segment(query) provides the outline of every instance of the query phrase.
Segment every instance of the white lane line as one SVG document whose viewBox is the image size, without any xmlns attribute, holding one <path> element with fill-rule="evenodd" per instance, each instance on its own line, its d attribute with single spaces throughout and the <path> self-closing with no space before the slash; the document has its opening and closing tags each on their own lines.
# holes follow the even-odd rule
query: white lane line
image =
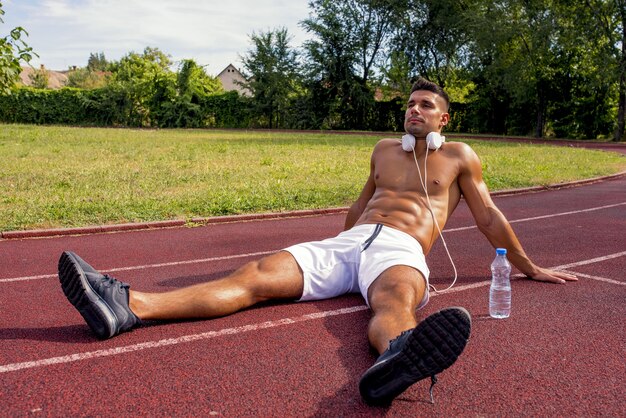
<svg viewBox="0 0 626 418">
<path fill-rule="evenodd" d="M 552 269 L 558 270 L 562 270 L 583 265 L 591 264 L 608 260 L 624 256 L 626 256 L 626 251 L 621 252 L 603 256 L 594 258 L 582 261 L 557 266 Z"/>
<path fill-rule="evenodd" d="M 0 366 L 0 373 L 10 372 L 20 370 L 78 361 L 121 354 L 143 350 L 214 338 L 227 335 L 232 335 L 265 329 L 323 318 L 363 311 L 369 309 L 364 305 L 346 308 L 309 314 L 293 318 L 286 318 L 238 327 L 219 330 L 196 334 L 187 335 L 175 338 L 164 339 L 157 341 L 152 341 L 114 348 L 74 354 L 27 362 L 9 364 Z"/>
<path fill-rule="evenodd" d="M 187 260 L 154 264 L 139 265 L 135 266 L 114 268 L 103 270 L 101 271 L 108 273 L 114 272 L 138 270 L 150 268 L 154 268 L 176 266 L 191 264 L 210 262 L 241 258 L 263 256 L 277 252 L 273 250 L 271 251 L 266 251 L 240 254 L 225 256 L 215 257 L 200 259 Z M 57 274 L 47 274 L 45 275 L 29 276 L 13 278 L 0 279 L 0 283 L 41 279 L 57 278 Z"/>
<path fill-rule="evenodd" d="M 574 271 L 570 270 L 561 270 L 564 272 L 576 275 L 576 276 L 590 279 L 605 282 L 612 284 L 621 285 L 626 285 L 626 282 L 622 282 L 615 280 L 598 276 L 589 275 Z"/>
<path fill-rule="evenodd" d="M 509 220 L 509 223 L 518 223 L 538 220 L 551 218 L 582 213 L 596 211 L 626 205 L 626 201 L 621 203 L 608 205 L 573 211 L 564 212 L 552 214 L 520 219 L 514 220 Z M 463 227 L 456 228 L 446 229 L 442 232 L 455 232 L 473 229 L 477 228 L 476 224 L 471 226 Z"/>
<path fill-rule="evenodd" d="M 613 284 L 626 285 L 626 283 L 617 281 L 611 279 L 588 275 L 566 270 L 568 268 L 591 264 L 625 256 L 626 256 L 626 251 L 604 256 L 567 264 L 551 267 L 550 270 L 556 270 L 576 275 L 581 277 L 603 281 Z M 490 285 L 491 281 L 489 280 L 483 281 L 461 286 L 456 286 L 451 289 L 434 292 L 430 297 L 441 294 L 453 293 L 486 286 Z M 520 279 L 526 277 L 525 275 L 520 273 L 512 276 L 513 279 Z"/>
<path fill-rule="evenodd" d="M 149 268 L 154 268 L 176 266 L 190 264 L 219 261 L 226 260 L 249 257 L 257 257 L 271 254 L 276 252 L 276 250 L 269 251 L 265 251 L 241 254 L 200 259 L 187 260 L 172 262 L 125 267 L 115 268 L 106 271 L 110 272 L 114 272 L 135 270 L 139 270 Z"/>
<path fill-rule="evenodd" d="M 318 319 L 363 311 L 369 309 L 365 304 L 341 309 L 308 314 L 293 318 L 286 318 L 238 327 L 219 330 L 156 341 L 150 341 L 142 343 L 89 352 L 79 353 L 33 361 L 0 365 L 0 374 L 19 370 L 73 362 L 143 350 L 214 338 L 226 335 L 232 335 Z M 479 282 L 457 287 L 444 291 L 433 293 L 430 297 L 435 297 L 439 295 L 464 291 L 490 285 L 490 280 Z M 626 255 L 626 252 L 622 252 L 569 264 L 568 266 L 586 265 L 595 262 L 602 261 Z M 602 279 L 611 283 L 623 285 L 625 283 Z M 523 278 L 523 274 L 515 274 L 514 278 Z M 583 278 L 587 276 L 575 272 Z M 557 270 L 559 266 L 551 268 Z"/>
<path fill-rule="evenodd" d="M 57 277 L 57 274 L 46 274 L 44 275 L 28 276 L 12 278 L 0 279 L 0 283 L 16 282 L 23 281 L 27 281 L 41 279 L 48 279 Z"/>
<path fill-rule="evenodd" d="M 257 256 L 262 256 L 274 253 L 281 250 L 280 249 L 275 250 L 227 256 L 188 260 L 173 262 L 122 267 L 106 269 L 100 270 L 107 273 L 114 272 L 140 270 L 144 269 L 175 266 L 193 264 Z M 591 208 L 540 216 L 509 221 L 509 223 L 518 223 L 569 215 L 606 209 L 626 205 L 626 202 L 619 203 Z M 57 274 L 47 274 L 45 275 L 27 276 L 21 277 L 0 279 L 0 284 L 3 283 L 43 279 L 56 278 Z M 473 226 L 446 229 L 442 232 L 458 232 L 477 228 L 474 224 Z"/>
</svg>

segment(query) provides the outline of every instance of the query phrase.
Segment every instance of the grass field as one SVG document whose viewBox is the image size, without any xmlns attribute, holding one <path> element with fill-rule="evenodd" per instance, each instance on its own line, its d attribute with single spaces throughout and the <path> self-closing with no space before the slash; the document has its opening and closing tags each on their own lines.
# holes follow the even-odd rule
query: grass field
<svg viewBox="0 0 626 418">
<path fill-rule="evenodd" d="M 0 125 L 0 231 L 173 219 L 244 213 L 347 206 L 357 197 L 368 175 L 370 153 L 379 137 L 361 135 L 195 130 L 138 130 Z M 496 190 L 550 184 L 610 174 L 626 169 L 626 159 L 616 154 L 581 149 L 463 140 L 473 147 L 482 160 L 486 182 L 492 191 Z"/>
</svg>

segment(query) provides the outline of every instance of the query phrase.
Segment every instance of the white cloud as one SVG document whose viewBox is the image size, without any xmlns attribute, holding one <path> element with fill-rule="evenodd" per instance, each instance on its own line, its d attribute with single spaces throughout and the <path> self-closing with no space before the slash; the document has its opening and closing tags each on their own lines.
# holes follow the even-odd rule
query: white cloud
<svg viewBox="0 0 626 418">
<path fill-rule="evenodd" d="M 90 53 L 103 52 L 108 60 L 117 60 L 130 51 L 141 52 L 146 46 L 157 47 L 171 56 L 176 61 L 187 58 L 195 59 L 200 65 L 208 65 L 209 73 L 216 74 L 231 62 L 239 67 L 239 56 L 245 54 L 250 47 L 249 35 L 255 32 L 265 31 L 285 26 L 293 37 L 292 46 L 300 46 L 306 37 L 298 24 L 309 15 L 307 0 L 229 0 L 225 2 L 210 1 L 132 0 L 10 0 L 3 2 L 5 13 L 2 34 L 15 26 L 22 26 L 30 33 L 27 42 L 40 57 L 34 60 L 33 65 L 45 64 L 48 68 L 62 70 L 72 65 L 85 66 Z"/>
</svg>

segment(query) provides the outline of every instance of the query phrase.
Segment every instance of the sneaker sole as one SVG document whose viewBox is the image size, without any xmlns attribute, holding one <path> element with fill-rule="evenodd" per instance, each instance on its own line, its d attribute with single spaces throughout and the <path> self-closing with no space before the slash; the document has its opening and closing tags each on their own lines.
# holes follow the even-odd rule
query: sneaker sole
<svg viewBox="0 0 626 418">
<path fill-rule="evenodd" d="M 64 252 L 59 260 L 58 269 L 61 286 L 65 295 L 71 304 L 75 307 L 98 338 L 102 339 L 106 339 L 115 335 L 118 321 L 117 317 L 113 311 L 109 306 L 97 293 L 91 286 L 74 254 L 70 252 Z"/>
<path fill-rule="evenodd" d="M 389 403 L 413 384 L 420 380 L 438 374 L 452 365 L 464 349 L 469 338 L 471 327 L 471 317 L 465 308 L 447 308 L 428 317 L 417 326 L 407 339 L 406 345 L 398 354 L 379 364 L 372 366 L 363 376 L 359 385 L 360 392 L 366 402 L 373 405 L 383 405 Z"/>
</svg>

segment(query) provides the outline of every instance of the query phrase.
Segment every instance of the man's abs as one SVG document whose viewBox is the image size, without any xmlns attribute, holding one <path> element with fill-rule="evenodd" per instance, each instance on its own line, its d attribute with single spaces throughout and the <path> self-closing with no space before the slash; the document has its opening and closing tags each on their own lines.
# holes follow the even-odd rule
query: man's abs
<svg viewBox="0 0 626 418">
<path fill-rule="evenodd" d="M 355 225 L 370 224 L 381 224 L 401 231 L 415 238 L 421 245 L 427 254 L 438 235 L 433 222 L 433 219 L 425 199 L 415 193 L 403 193 L 399 195 L 389 192 L 375 194 L 369 202 L 367 206 L 357 221 Z M 445 218 L 443 222 L 440 218 L 440 223 L 445 223 Z"/>
</svg>

